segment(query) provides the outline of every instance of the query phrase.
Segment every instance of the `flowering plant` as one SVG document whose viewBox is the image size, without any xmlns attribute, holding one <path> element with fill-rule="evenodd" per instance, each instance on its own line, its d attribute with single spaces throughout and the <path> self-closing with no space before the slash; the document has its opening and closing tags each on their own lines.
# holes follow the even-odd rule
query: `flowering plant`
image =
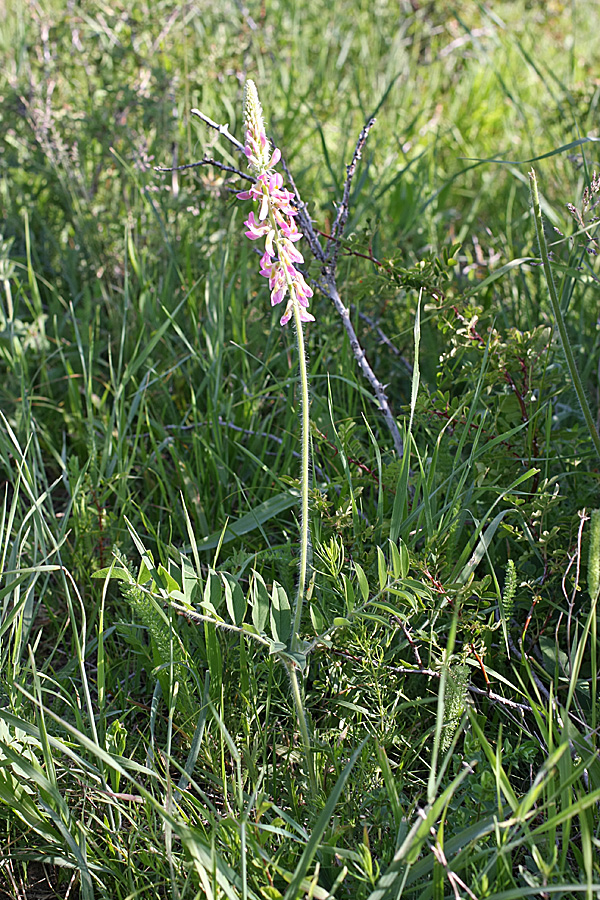
<svg viewBox="0 0 600 900">
<path fill-rule="evenodd" d="M 245 84 L 244 99 L 244 113 L 246 128 L 246 142 L 244 151 L 249 163 L 250 170 L 256 177 L 256 181 L 249 190 L 238 193 L 237 198 L 246 200 L 251 199 L 260 201 L 258 221 L 252 211 L 245 223 L 247 227 L 246 236 L 252 240 L 265 239 L 265 250 L 261 260 L 260 274 L 269 279 L 272 306 L 279 304 L 288 296 L 286 309 L 280 321 L 282 326 L 287 324 L 294 315 L 297 323 L 314 321 L 314 317 L 308 310 L 309 301 L 314 293 L 294 264 L 304 262 L 304 258 L 295 245 L 302 237 L 294 218 L 298 214 L 293 204 L 293 194 L 283 187 L 283 177 L 272 170 L 282 157 L 278 148 L 272 149 L 266 136 L 261 106 L 255 84 L 250 80 Z"/>
<path fill-rule="evenodd" d="M 307 719 L 296 668 L 300 665 L 302 643 L 299 638 L 310 553 L 309 513 L 310 461 L 309 397 L 307 367 L 302 323 L 314 321 L 314 317 L 308 310 L 309 300 L 314 294 L 295 264 L 305 261 L 295 244 L 303 237 L 295 222 L 297 211 L 293 203 L 293 193 L 283 188 L 283 177 L 272 170 L 282 157 L 278 148 L 273 149 L 266 136 L 262 110 L 255 84 L 252 80 L 247 80 L 244 92 L 244 113 L 246 128 L 246 140 L 244 152 L 248 160 L 250 172 L 257 178 L 250 189 L 237 194 L 238 199 L 259 201 L 258 220 L 251 211 L 246 222 L 246 236 L 253 240 L 265 239 L 264 252 L 260 261 L 260 274 L 269 279 L 272 305 L 278 305 L 287 297 L 286 309 L 280 320 L 282 327 L 294 317 L 298 353 L 302 427 L 301 448 L 301 497 L 300 554 L 297 593 L 286 662 L 306 756 L 312 791 L 316 794 L 316 779 Z"/>
</svg>

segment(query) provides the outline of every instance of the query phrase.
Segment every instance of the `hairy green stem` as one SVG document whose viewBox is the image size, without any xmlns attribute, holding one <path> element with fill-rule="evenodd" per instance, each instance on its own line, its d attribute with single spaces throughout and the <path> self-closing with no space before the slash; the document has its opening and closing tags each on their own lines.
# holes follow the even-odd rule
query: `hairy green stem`
<svg viewBox="0 0 600 900">
<path fill-rule="evenodd" d="M 304 748 L 309 777 L 310 784 L 313 797 L 316 796 L 317 788 L 317 784 L 307 719 L 304 706 L 301 687 L 297 675 L 297 668 L 292 664 L 287 665 L 291 685 L 293 697 L 297 713 L 299 727 Z"/>
<path fill-rule="evenodd" d="M 310 544 L 309 529 L 310 446 L 309 411 L 309 390 L 304 337 L 298 300 L 294 295 L 293 310 L 297 341 L 301 397 L 301 509 L 300 532 L 300 557 L 297 592 L 293 624 L 290 642 L 290 649 L 293 653 L 298 646 L 306 587 Z M 301 689 L 295 665 L 288 666 L 294 701 L 307 763 L 312 794 L 316 795 L 317 785 L 308 727 Z"/>
<path fill-rule="evenodd" d="M 554 316 L 567 366 L 584 418 L 597 453 L 600 459 L 600 439 L 589 405 L 577 367 L 567 331 L 552 273 L 547 244 L 544 232 L 541 208 L 535 171 L 532 169 L 529 174 L 534 217 L 537 235 L 544 272 Z"/>
<path fill-rule="evenodd" d="M 301 436 L 301 510 L 300 533 L 300 559 L 296 602 L 290 649 L 295 652 L 298 644 L 307 578 L 308 562 L 310 542 L 309 537 L 309 498 L 310 476 L 310 438 L 309 415 L 309 395 L 306 357 L 302 322 L 300 318 L 299 304 L 295 297 L 293 307 L 296 332 L 300 375 L 302 431 Z"/>
</svg>

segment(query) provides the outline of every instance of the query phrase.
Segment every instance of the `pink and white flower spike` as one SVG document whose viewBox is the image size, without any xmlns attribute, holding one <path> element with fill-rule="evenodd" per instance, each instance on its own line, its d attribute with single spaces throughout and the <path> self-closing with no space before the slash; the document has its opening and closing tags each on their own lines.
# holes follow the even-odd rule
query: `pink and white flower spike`
<svg viewBox="0 0 600 900">
<path fill-rule="evenodd" d="M 252 240 L 265 239 L 265 252 L 262 256 L 260 274 L 269 279 L 272 305 L 276 305 L 288 298 L 285 312 L 279 321 L 282 326 L 290 321 L 297 305 L 300 322 L 314 321 L 314 317 L 308 310 L 308 300 L 314 293 L 294 264 L 303 262 L 304 258 L 294 245 L 303 237 L 294 220 L 297 212 L 293 205 L 293 194 L 284 188 L 282 175 L 271 171 L 282 157 L 278 148 L 272 148 L 266 136 L 262 111 L 255 83 L 251 80 L 247 80 L 244 91 L 244 112 L 246 132 L 245 154 L 248 160 L 250 170 L 257 178 L 256 183 L 248 190 L 237 194 L 238 199 L 260 201 L 258 220 L 251 211 L 245 224 L 247 229 L 245 235 Z"/>
</svg>

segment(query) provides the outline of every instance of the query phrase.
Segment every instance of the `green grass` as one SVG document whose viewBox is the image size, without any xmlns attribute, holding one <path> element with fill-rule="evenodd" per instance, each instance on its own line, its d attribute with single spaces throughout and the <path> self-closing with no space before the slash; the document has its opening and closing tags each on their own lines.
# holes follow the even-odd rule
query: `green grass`
<svg viewBox="0 0 600 900">
<path fill-rule="evenodd" d="M 581 405 L 598 418 L 597 246 L 591 183 L 598 161 L 598 137 L 598 2 L 588 2 L 258 3 L 23 3 L 7 0 L 0 14 L 0 212 L 0 573 L 0 898 L 55 896 L 131 900 L 145 893 L 167 898 L 433 898 L 600 897 L 600 793 L 597 672 L 598 460 Z M 240 166 L 231 146 L 189 115 L 195 106 L 243 140 L 241 97 L 245 77 L 256 80 L 272 139 L 281 148 L 318 231 L 330 232 L 358 134 L 371 114 L 377 117 L 353 183 L 348 223 L 337 268 L 337 288 L 404 435 L 401 459 L 332 303 L 317 292 L 310 306 L 318 321 L 306 330 L 311 395 L 313 580 L 296 651 L 310 726 L 317 789 L 312 791 L 284 659 L 298 560 L 300 415 L 293 333 L 280 328 L 243 227 L 247 206 L 235 200 L 236 178 L 206 167 L 165 174 L 153 170 L 210 156 Z M 548 258 L 542 267 L 527 174 L 534 157 Z M 574 351 L 567 365 L 555 328 Z M 307 275 L 318 282 L 321 266 L 308 260 Z M 583 394 L 572 386 L 576 366 Z"/>
</svg>

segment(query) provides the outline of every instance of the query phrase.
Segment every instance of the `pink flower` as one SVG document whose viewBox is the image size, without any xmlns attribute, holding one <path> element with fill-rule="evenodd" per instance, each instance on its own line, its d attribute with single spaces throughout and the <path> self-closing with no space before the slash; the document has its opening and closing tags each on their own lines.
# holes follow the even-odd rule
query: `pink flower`
<svg viewBox="0 0 600 900">
<path fill-rule="evenodd" d="M 255 222 L 254 213 L 250 212 L 248 219 L 245 223 L 248 229 L 244 234 L 252 240 L 256 240 L 266 235 L 269 229 L 269 225 L 266 223 Z"/>
<path fill-rule="evenodd" d="M 295 245 L 302 237 L 294 219 L 297 214 L 292 193 L 283 187 L 283 176 L 271 170 L 281 160 L 281 151 L 277 148 L 272 149 L 265 132 L 262 111 L 255 85 L 252 81 L 247 81 L 244 94 L 244 110 L 246 125 L 246 144 L 244 150 L 251 171 L 256 177 L 256 181 L 248 190 L 237 193 L 238 199 L 260 201 L 258 220 L 250 213 L 246 222 L 246 236 L 252 240 L 265 239 L 265 250 L 260 261 L 260 274 L 269 280 L 272 305 L 278 305 L 288 296 L 286 310 L 280 320 L 282 326 L 288 323 L 296 310 L 300 322 L 314 321 L 314 316 L 307 311 L 309 299 L 313 296 L 313 291 L 307 284 L 301 272 L 296 269 L 295 264 L 304 262 L 304 258 Z"/>
</svg>

